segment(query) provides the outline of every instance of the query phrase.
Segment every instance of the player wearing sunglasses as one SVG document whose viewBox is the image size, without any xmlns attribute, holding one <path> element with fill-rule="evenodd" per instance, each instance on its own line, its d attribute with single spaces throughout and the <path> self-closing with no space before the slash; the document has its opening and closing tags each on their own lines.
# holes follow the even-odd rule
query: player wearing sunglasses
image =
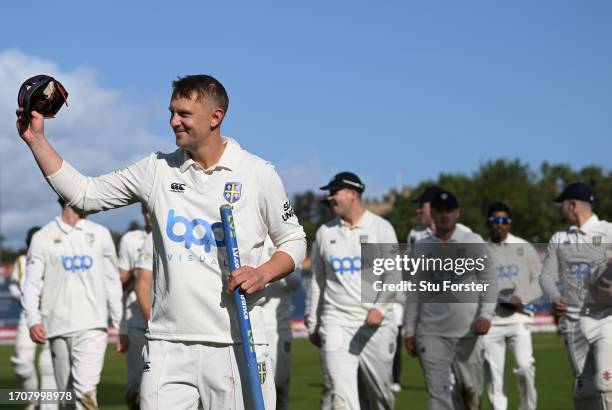
<svg viewBox="0 0 612 410">
<path fill-rule="evenodd" d="M 489 205 L 487 213 L 487 224 L 490 234 L 489 242 L 498 280 L 498 303 L 490 330 L 484 337 L 486 367 L 490 381 L 488 388 L 489 400 L 495 410 L 507 410 L 508 401 L 505 394 L 504 375 L 506 348 L 510 347 L 515 358 L 516 366 L 512 373 L 516 375 L 521 401 L 519 408 L 523 410 L 536 410 L 537 396 L 535 385 L 535 372 L 531 334 L 526 324 L 532 321 L 531 315 L 523 306 L 542 295 L 538 281 L 541 270 L 541 264 L 535 248 L 525 240 L 510 233 L 512 226 L 511 212 L 505 204 L 498 202 Z"/>
</svg>

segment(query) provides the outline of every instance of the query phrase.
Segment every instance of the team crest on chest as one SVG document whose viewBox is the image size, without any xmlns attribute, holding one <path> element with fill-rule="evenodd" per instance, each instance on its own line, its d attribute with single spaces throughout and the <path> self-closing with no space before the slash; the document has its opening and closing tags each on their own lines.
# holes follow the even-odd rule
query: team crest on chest
<svg viewBox="0 0 612 410">
<path fill-rule="evenodd" d="M 368 243 L 368 235 L 360 235 L 359 239 L 361 244 L 365 244 Z"/>
<path fill-rule="evenodd" d="M 599 236 L 594 236 L 592 240 L 594 246 L 600 246 L 602 242 L 602 236 L 601 236 L 597 235 Z"/>
<path fill-rule="evenodd" d="M 241 197 L 242 183 L 236 182 L 226 182 L 224 187 L 224 191 L 223 195 L 225 200 L 231 204 L 236 203 Z"/>
<path fill-rule="evenodd" d="M 95 241 L 95 237 L 93 233 L 85 233 L 85 239 L 87 243 L 91 246 L 94 242 Z"/>
</svg>

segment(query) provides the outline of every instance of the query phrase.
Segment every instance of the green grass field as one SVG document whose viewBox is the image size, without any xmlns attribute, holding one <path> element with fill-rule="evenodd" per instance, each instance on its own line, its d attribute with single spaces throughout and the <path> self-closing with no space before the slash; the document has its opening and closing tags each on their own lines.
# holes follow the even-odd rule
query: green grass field
<svg viewBox="0 0 612 410">
<path fill-rule="evenodd" d="M 538 410 L 567 410 L 572 408 L 571 397 L 571 371 L 568 364 L 561 339 L 553 334 L 534 334 L 537 385 L 539 397 Z M 318 408 L 322 379 L 319 366 L 318 354 L 314 347 L 306 340 L 300 339 L 293 342 L 293 361 L 290 408 L 298 410 L 310 410 Z M 124 359 L 113 352 L 114 346 L 109 346 L 101 383 L 98 390 L 98 399 L 101 409 L 124 409 L 123 395 L 126 373 Z M 417 361 L 404 355 L 402 378 L 403 390 L 397 394 L 397 409 L 408 409 L 415 410 L 426 409 L 426 394 L 423 377 Z M 0 346 L 0 388 L 19 388 L 18 382 L 13 375 L 9 360 L 13 350 L 13 346 Z M 508 384 L 509 409 L 516 409 L 518 405 L 518 395 L 511 369 L 514 360 L 507 359 L 507 377 L 512 378 Z M 489 409 L 485 393 L 483 409 Z"/>
</svg>

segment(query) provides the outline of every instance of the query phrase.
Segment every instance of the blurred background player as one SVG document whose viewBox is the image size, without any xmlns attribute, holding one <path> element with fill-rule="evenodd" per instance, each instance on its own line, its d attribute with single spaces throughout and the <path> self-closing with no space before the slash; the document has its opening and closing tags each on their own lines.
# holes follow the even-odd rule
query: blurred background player
<svg viewBox="0 0 612 410">
<path fill-rule="evenodd" d="M 487 224 L 490 235 L 489 243 L 497 275 L 498 302 L 489 332 L 483 338 L 485 349 L 485 360 L 490 379 L 488 389 L 489 400 L 494 410 L 506 410 L 508 405 L 504 383 L 506 349 L 509 345 L 515 358 L 516 368 L 512 371 L 516 375 L 520 399 L 519 410 L 536 410 L 537 394 L 535 383 L 535 371 L 531 333 L 526 324 L 532 321 L 531 311 L 524 309 L 524 305 L 532 302 L 542 294 L 539 284 L 539 276 L 541 272 L 541 263 L 535 248 L 525 240 L 510 233 L 512 226 L 511 211 L 505 204 L 497 202 L 489 205 L 487 212 Z"/>
<path fill-rule="evenodd" d="M 409 233 L 407 240 L 407 244 L 409 249 L 418 241 L 426 238 L 435 233 L 435 223 L 431 214 L 431 202 L 434 197 L 441 192 L 443 192 L 443 188 L 436 186 L 429 186 L 415 199 L 411 202 L 418 204 L 417 213 L 420 224 L 414 227 Z M 458 222 L 457 221 L 456 227 L 459 231 L 472 232 L 472 230 L 466 226 Z"/>
<path fill-rule="evenodd" d="M 117 269 L 115 248 L 108 229 L 85 219 L 60 199 L 61 214 L 38 231 L 33 237 L 28 251 L 27 272 L 23 295 L 24 304 L 31 340 L 42 345 L 49 340 L 57 386 L 60 391 L 74 390 L 77 408 L 97 409 L 96 389 L 103 366 L 107 343 L 107 320 L 110 313 L 114 327 L 124 334 L 126 329 L 120 326 L 123 312 L 121 283 Z M 116 350 L 123 352 L 125 348 L 124 339 L 119 337 Z"/>
<path fill-rule="evenodd" d="M 549 242 L 540 279 L 540 283 L 545 296 L 553 305 L 556 314 L 560 316 L 559 330 L 565 339 L 566 348 L 574 376 L 574 388 L 573 395 L 575 408 L 581 410 L 612 409 L 612 305 L 609 295 L 604 295 L 604 300 L 598 300 L 598 289 L 600 276 L 605 269 L 608 259 L 606 254 L 612 243 L 612 224 L 597 217 L 591 209 L 595 199 L 588 185 L 577 182 L 568 185 L 555 200 L 560 206 L 560 217 L 567 225 L 553 235 Z"/>
<path fill-rule="evenodd" d="M 292 310 L 291 293 L 300 287 L 301 283 L 300 267 L 292 273 L 280 280 L 268 284 L 265 289 L 265 302 L 262 306 L 267 338 L 269 344 L 272 369 L 276 388 L 276 410 L 288 410 L 291 363 L 291 343 L 292 339 L 291 328 L 291 314 Z M 270 238 L 266 237 L 264 244 L 260 265 L 266 262 L 276 250 Z"/>
<path fill-rule="evenodd" d="M 365 186 L 355 174 L 348 172 L 338 173 L 327 185 L 320 188 L 329 191 L 329 204 L 332 212 L 338 217 L 318 228 L 312 255 L 312 277 L 310 287 L 308 322 L 310 337 L 314 344 L 321 345 L 323 362 L 330 381 L 332 408 L 356 410 L 361 408 L 384 409 L 394 409 L 395 399 L 391 388 L 392 380 L 392 368 L 397 332 L 397 328 L 393 320 L 392 303 L 361 303 L 361 243 L 398 243 L 395 231 L 389 222 L 365 209 L 360 201 Z M 359 375 L 364 389 L 358 388 Z"/>
<path fill-rule="evenodd" d="M 30 339 L 25 310 L 22 309 L 17 327 L 15 346 L 15 355 L 11 357 L 11 362 L 15 374 L 21 382 L 24 390 L 34 391 L 38 391 L 39 386 L 36 368 L 34 364 L 35 360 L 37 344 Z M 53 370 L 51 355 L 48 341 L 43 346 L 38 358 L 38 370 L 40 374 L 40 389 L 57 389 L 56 385 Z M 13 298 L 21 303 L 22 293 L 22 289 L 25 283 L 27 273 L 26 264 L 27 255 L 19 255 L 16 260 L 11 275 L 9 286 L 9 290 L 10 294 Z M 27 231 L 26 244 L 27 248 L 29 248 L 32 237 L 41 227 L 32 227 Z M 50 410 L 58 408 L 56 404 L 43 404 L 39 406 L 43 410 Z M 35 408 L 35 404 L 30 404 L 25 409 L 32 410 Z"/>
<path fill-rule="evenodd" d="M 429 399 L 428 404 L 429 410 L 471 409 L 479 410 L 483 386 L 483 348 L 480 336 L 488 332 L 496 303 L 487 303 L 483 297 L 477 302 L 452 303 L 441 301 L 427 302 L 417 293 L 417 300 L 409 299 L 407 303 L 403 331 L 404 341 L 407 352 L 413 356 L 417 356 L 424 372 Z M 477 234 L 457 228 L 457 220 L 460 214 L 458 202 L 454 195 L 446 191 L 439 191 L 431 201 L 431 213 L 436 229 L 434 234 L 415 243 L 412 248 L 413 255 L 438 255 L 446 250 L 439 245 L 448 244 L 468 244 L 479 254 L 485 253 L 476 244 L 485 244 L 484 240 Z"/>
<path fill-rule="evenodd" d="M 144 363 L 142 356 L 142 352 L 146 342 L 145 332 L 147 325 L 140 308 L 134 290 L 134 268 L 138 260 L 147 235 L 151 232 L 151 215 L 145 205 L 141 205 L 141 209 L 145 223 L 144 230 L 138 229 L 127 232 L 122 237 L 119 244 L 118 265 L 120 276 L 124 291 L 125 307 L 125 318 L 128 330 L 129 348 L 126 353 L 127 376 L 128 380 L 125 397 L 129 410 L 139 410 L 139 389 Z"/>
</svg>

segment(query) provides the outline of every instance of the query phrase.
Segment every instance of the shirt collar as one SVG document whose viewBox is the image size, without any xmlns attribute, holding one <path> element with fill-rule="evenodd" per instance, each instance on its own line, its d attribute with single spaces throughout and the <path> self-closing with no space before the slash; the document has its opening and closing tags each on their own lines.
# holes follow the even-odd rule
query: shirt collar
<svg viewBox="0 0 612 410">
<path fill-rule="evenodd" d="M 340 218 L 340 224 L 342 227 L 351 228 L 365 228 L 371 224 L 374 218 L 374 216 L 370 211 L 366 209 L 364 213 L 357 222 L 350 226 L 347 222 Z"/>
<path fill-rule="evenodd" d="M 81 225 L 82 220 L 79 220 L 75 226 L 74 227 L 66 223 L 61 220 L 61 216 L 56 216 L 55 220 L 60 230 L 66 234 L 70 233 L 72 230 L 77 229 L 81 230 L 80 223 Z"/>
<path fill-rule="evenodd" d="M 225 148 L 222 155 L 217 164 L 203 171 L 210 172 L 220 169 L 225 169 L 232 170 L 236 169 L 240 161 L 241 153 L 242 150 L 238 142 L 232 138 L 228 137 L 222 137 Z M 203 169 L 199 164 L 192 159 L 185 150 L 181 149 L 181 162 L 180 171 L 183 173 L 187 171 L 190 167 L 194 167 L 197 171 Z"/>
<path fill-rule="evenodd" d="M 573 225 L 569 228 L 570 232 L 578 232 L 584 234 L 595 228 L 596 225 L 599 220 L 597 216 L 597 215 L 594 214 L 580 227 Z"/>
</svg>

